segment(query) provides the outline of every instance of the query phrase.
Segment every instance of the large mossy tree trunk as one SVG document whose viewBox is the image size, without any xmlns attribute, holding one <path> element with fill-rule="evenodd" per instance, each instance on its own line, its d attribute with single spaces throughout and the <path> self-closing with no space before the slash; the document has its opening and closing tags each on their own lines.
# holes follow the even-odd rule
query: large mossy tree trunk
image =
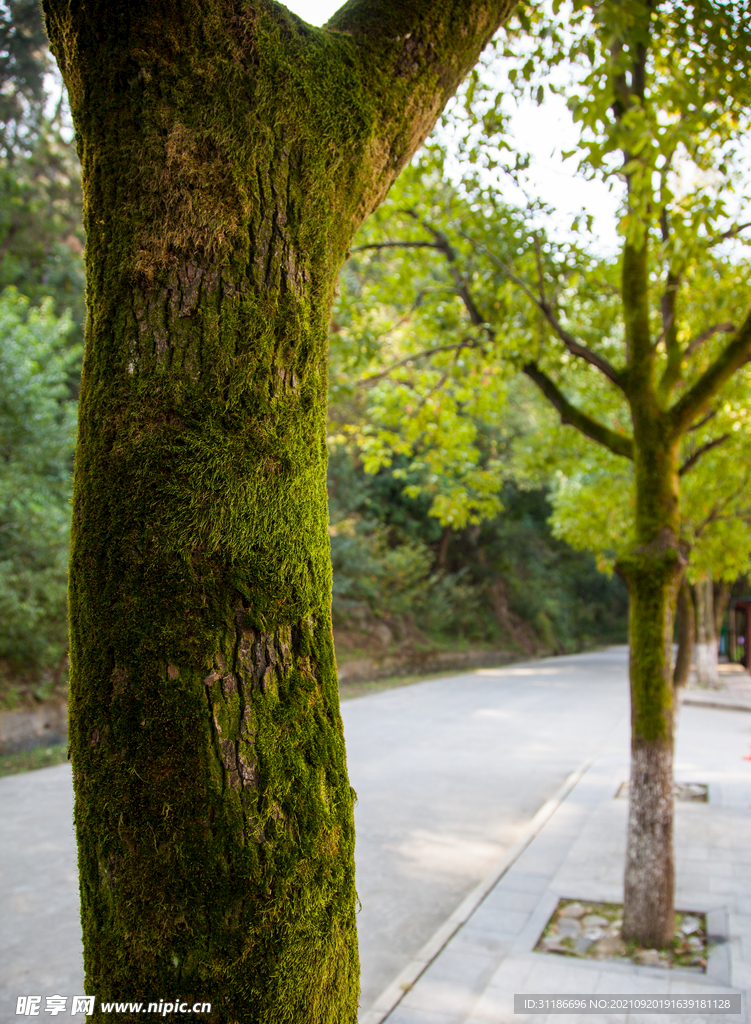
<svg viewBox="0 0 751 1024">
<path fill-rule="evenodd" d="M 354 1023 L 359 991 L 355 917 L 353 801 L 347 777 L 331 627 L 325 436 L 327 328 L 336 276 L 356 228 L 383 196 L 510 8 L 511 0 L 460 0 L 393 5 L 382 0 L 352 0 L 324 30 L 313 29 L 270 0 L 44 0 L 49 37 L 68 88 L 84 173 L 88 313 L 74 495 L 70 586 L 71 670 L 70 742 L 76 798 L 86 989 L 100 1000 L 211 1002 L 213 1021 Z M 149 1019 L 145 1014 L 119 1014 L 118 1021 Z"/>
</svg>

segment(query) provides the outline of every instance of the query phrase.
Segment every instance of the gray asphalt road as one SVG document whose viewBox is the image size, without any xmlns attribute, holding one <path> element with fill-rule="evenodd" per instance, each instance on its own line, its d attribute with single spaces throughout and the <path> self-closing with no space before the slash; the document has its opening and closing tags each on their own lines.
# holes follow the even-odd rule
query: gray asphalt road
<svg viewBox="0 0 751 1024">
<path fill-rule="evenodd" d="M 342 706 L 351 780 L 360 800 L 356 809 L 358 890 L 362 906 L 358 928 L 362 968 L 362 1008 L 366 1010 L 525 828 L 526 824 L 573 770 L 611 741 L 628 750 L 628 716 L 627 649 L 623 647 L 596 653 L 552 659 L 424 682 L 347 702 Z"/>
<path fill-rule="evenodd" d="M 628 701 L 625 647 L 597 653 L 553 659 L 434 680 L 349 701 L 342 705 L 351 779 L 360 800 L 356 811 L 358 888 L 362 905 L 359 922 L 362 968 L 362 1005 L 365 1010 L 488 870 L 570 772 L 610 742 L 628 748 Z M 16 995 L 81 994 L 81 963 L 75 851 L 71 826 L 72 798 L 68 765 L 0 780 L 0 1021 L 15 1021 Z"/>
</svg>

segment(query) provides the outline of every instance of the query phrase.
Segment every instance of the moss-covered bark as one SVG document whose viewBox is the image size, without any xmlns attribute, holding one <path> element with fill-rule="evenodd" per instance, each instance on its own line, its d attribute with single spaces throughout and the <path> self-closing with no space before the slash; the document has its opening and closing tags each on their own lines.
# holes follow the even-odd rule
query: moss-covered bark
<svg viewBox="0 0 751 1024">
<path fill-rule="evenodd" d="M 673 805 L 673 695 L 672 662 L 673 619 L 677 592 L 687 561 L 680 542 L 679 468 L 678 461 L 680 437 L 669 430 L 669 421 L 659 399 L 655 375 L 655 350 L 649 328 L 649 253 L 647 239 L 624 245 L 622 268 L 622 297 L 626 332 L 627 366 L 622 376 L 632 418 L 635 479 L 635 534 L 633 547 L 618 565 L 628 584 L 630 601 L 631 774 L 626 866 L 624 884 L 624 937 L 651 947 L 661 947 L 671 940 L 674 926 Z"/>
<path fill-rule="evenodd" d="M 671 940 L 674 928 L 673 807 L 673 695 L 672 662 L 673 617 L 676 597 L 686 560 L 679 543 L 677 445 L 666 444 L 659 436 L 660 418 L 659 409 L 650 417 L 641 402 L 632 401 L 635 428 L 636 476 L 636 545 L 618 565 L 629 586 L 630 607 L 629 616 L 631 709 L 632 724 L 630 802 L 624 894 L 623 938 L 636 939 L 643 945 L 660 948 Z"/>
<path fill-rule="evenodd" d="M 358 998 L 352 800 L 347 777 L 330 622 L 330 576 L 325 479 L 326 335 L 336 273 L 356 227 L 383 195 L 511 5 L 507 0 L 407 4 L 351 1 L 324 31 L 311 28 L 268 0 L 45 1 L 49 36 L 69 91 L 84 175 L 88 310 L 74 498 L 71 573 L 71 750 L 75 788 L 87 991 L 103 1000 L 212 1002 L 214 1021 L 354 1023 Z"/>
</svg>

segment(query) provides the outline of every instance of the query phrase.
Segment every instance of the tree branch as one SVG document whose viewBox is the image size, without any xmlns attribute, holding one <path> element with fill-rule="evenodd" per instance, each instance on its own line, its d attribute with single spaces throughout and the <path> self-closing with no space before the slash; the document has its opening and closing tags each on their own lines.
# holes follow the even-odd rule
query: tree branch
<svg viewBox="0 0 751 1024">
<path fill-rule="evenodd" d="M 462 298 L 472 323 L 476 326 L 487 328 L 487 321 L 482 315 L 472 296 L 466 281 L 457 265 L 456 251 L 445 236 L 427 222 L 421 221 L 422 225 L 435 239 L 437 248 L 443 252 L 449 265 L 449 269 L 456 288 L 457 293 Z M 412 211 L 406 211 L 412 216 L 417 219 L 417 215 Z"/>
<path fill-rule="evenodd" d="M 668 270 L 665 285 L 665 289 L 661 297 L 661 307 L 662 329 L 660 335 L 653 345 L 653 352 L 664 339 L 667 362 L 659 386 L 660 393 L 667 398 L 680 376 L 683 355 L 678 342 L 676 315 L 677 296 L 681 281 L 680 275 L 671 266 Z M 667 241 L 669 236 L 669 223 L 667 211 L 663 209 L 661 219 L 663 241 Z"/>
<path fill-rule="evenodd" d="M 684 394 L 669 412 L 672 435 L 676 436 L 685 432 L 697 417 L 703 413 L 709 403 L 723 385 L 748 358 L 751 353 L 751 314 L 749 314 L 735 337 L 713 363 Z"/>
<path fill-rule="evenodd" d="M 572 425 L 586 436 L 607 448 L 615 454 L 633 460 L 633 439 L 617 433 L 589 416 L 569 402 L 551 379 L 533 363 L 527 363 L 522 370 L 537 386 L 559 413 L 563 424 Z"/>
<path fill-rule="evenodd" d="M 735 237 L 742 231 L 751 226 L 751 222 L 747 222 L 742 224 L 736 225 L 722 233 L 709 239 L 706 244 L 707 249 L 721 242 Z"/>
<path fill-rule="evenodd" d="M 684 353 L 684 357 L 688 357 L 706 340 L 717 333 L 734 333 L 736 329 L 732 323 L 727 322 L 714 325 L 703 332 L 689 343 Z"/>
<path fill-rule="evenodd" d="M 688 472 L 693 467 L 703 454 L 717 447 L 732 436 L 730 433 L 726 433 L 712 440 L 699 447 L 683 464 L 679 470 L 679 477 Z"/>
<path fill-rule="evenodd" d="M 376 374 L 364 378 L 357 383 L 357 387 L 367 387 L 386 377 L 395 370 L 415 360 L 429 357 L 438 353 L 477 347 L 477 340 L 470 337 L 466 337 L 459 342 L 436 347 L 412 354 L 394 363 Z"/>
<path fill-rule="evenodd" d="M 691 432 L 699 429 L 717 415 L 717 409 L 712 409 L 699 420 L 688 428 L 687 432 Z"/>
<path fill-rule="evenodd" d="M 559 322 L 547 300 L 538 299 L 524 281 L 514 274 L 507 265 L 484 246 L 477 243 L 473 243 L 479 250 L 483 251 L 494 264 L 513 282 L 519 287 L 530 300 L 543 314 L 550 325 L 571 354 L 583 359 L 598 369 L 620 389 L 624 390 L 623 382 L 619 373 L 609 362 L 585 346 L 581 345 Z"/>
<path fill-rule="evenodd" d="M 354 56 L 361 109 L 369 111 L 362 155 L 367 188 L 358 196 L 357 221 L 363 220 L 383 200 L 387 190 L 432 129 L 438 115 L 478 59 L 485 46 L 515 7 L 517 0 L 446 0 L 438 5 L 432 0 L 411 0 L 394 4 L 393 0 L 348 0 L 323 27 L 331 37 L 345 37 L 351 61 Z"/>
<path fill-rule="evenodd" d="M 350 251 L 350 254 L 362 251 L 371 250 L 380 250 L 388 248 L 429 248 L 441 250 L 441 246 L 434 242 L 417 240 L 415 241 L 388 241 L 381 243 L 373 243 L 352 247 Z"/>
</svg>

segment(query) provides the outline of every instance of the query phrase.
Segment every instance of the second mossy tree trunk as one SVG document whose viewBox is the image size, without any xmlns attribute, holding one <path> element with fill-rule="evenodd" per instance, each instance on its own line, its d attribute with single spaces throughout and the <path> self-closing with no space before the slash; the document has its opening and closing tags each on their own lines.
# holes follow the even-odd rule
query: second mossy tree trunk
<svg viewBox="0 0 751 1024">
<path fill-rule="evenodd" d="M 326 467 L 327 328 L 337 272 L 356 228 L 383 196 L 512 5 L 508 0 L 462 0 L 394 5 L 383 0 L 351 0 L 324 30 L 313 29 L 270 0 L 89 0 L 44 0 L 49 37 L 68 89 L 84 173 L 88 313 L 75 479 L 70 587 L 71 661 L 70 743 L 76 798 L 86 990 L 101 1001 L 212 1003 L 211 1020 L 260 1024 L 355 1024 L 359 991 L 355 919 L 353 800 L 347 777 L 331 629 Z M 134 1011 L 105 1015 L 121 1022 L 150 1018 Z"/>
<path fill-rule="evenodd" d="M 623 939 L 634 939 L 644 946 L 660 948 L 672 941 L 674 926 L 673 773 L 673 683 L 672 660 L 673 620 L 677 591 L 687 562 L 679 541 L 680 530 L 677 441 L 665 441 L 660 410 L 649 401 L 649 390 L 636 387 L 631 399 L 634 428 L 636 494 L 635 511 L 635 546 L 618 566 L 629 587 L 630 686 L 631 690 L 631 760 L 629 814 L 624 885 Z"/>
</svg>

